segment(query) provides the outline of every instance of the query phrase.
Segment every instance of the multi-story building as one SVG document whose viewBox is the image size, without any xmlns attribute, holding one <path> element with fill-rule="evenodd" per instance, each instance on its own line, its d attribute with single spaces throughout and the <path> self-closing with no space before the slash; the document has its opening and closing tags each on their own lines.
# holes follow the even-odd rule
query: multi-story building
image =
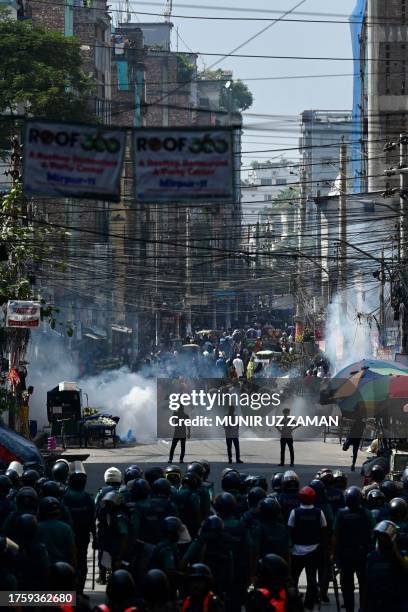
<svg viewBox="0 0 408 612">
<path fill-rule="evenodd" d="M 104 356 L 108 349 L 111 337 L 112 295 L 111 285 L 112 265 L 112 251 L 109 238 L 109 203 L 100 201 L 62 199 L 57 202 L 46 200 L 38 203 L 38 211 L 51 223 L 57 224 L 68 229 L 67 240 L 57 248 L 66 268 L 63 274 L 54 268 L 45 270 L 43 275 L 39 274 L 37 281 L 44 296 L 61 308 L 61 319 L 72 323 L 75 335 L 69 341 L 71 349 L 81 355 L 84 363 L 90 363 L 93 359 Z M 40 0 L 21 0 L 18 18 L 29 19 L 34 23 L 67 36 L 75 36 L 79 42 L 84 72 L 92 78 L 94 86 L 88 100 L 89 109 L 105 124 L 111 122 L 111 66 L 110 57 L 111 23 L 106 0 L 79 1 L 67 0 L 56 0 L 51 3 L 45 3 Z"/>
<path fill-rule="evenodd" d="M 352 159 L 355 154 L 353 139 L 353 128 L 352 113 L 348 111 L 306 110 L 301 114 L 301 136 L 299 146 L 301 158 L 305 173 L 305 187 L 308 200 L 320 195 L 325 196 L 331 191 L 332 185 L 339 173 L 340 144 L 344 141 L 348 146 L 348 158 Z M 349 163 L 348 175 L 350 179 L 350 191 L 352 188 L 352 170 Z"/>
<path fill-rule="evenodd" d="M 366 53 L 362 54 L 363 65 L 361 69 L 367 76 L 367 121 L 368 143 L 367 151 L 368 159 L 368 184 L 370 192 L 384 189 L 387 184 L 392 187 L 398 185 L 399 175 L 387 179 L 384 175 L 385 168 L 394 167 L 399 163 L 399 149 L 382 152 L 386 142 L 398 140 L 399 134 L 407 132 L 408 104 L 407 86 L 408 72 L 408 49 L 407 8 L 405 0 L 366 0 L 366 23 L 370 26 L 364 28 L 364 35 L 361 39 L 361 44 Z"/>
</svg>

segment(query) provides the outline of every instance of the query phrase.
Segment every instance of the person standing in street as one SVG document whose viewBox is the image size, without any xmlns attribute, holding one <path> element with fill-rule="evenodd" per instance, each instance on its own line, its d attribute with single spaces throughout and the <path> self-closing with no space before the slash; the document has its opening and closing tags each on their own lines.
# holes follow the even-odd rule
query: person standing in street
<svg viewBox="0 0 408 612">
<path fill-rule="evenodd" d="M 355 471 L 355 466 L 359 449 L 361 444 L 365 428 L 365 421 L 361 417 L 357 417 L 354 421 L 352 425 L 350 430 L 349 435 L 343 445 L 343 451 L 347 451 L 351 446 L 353 450 L 352 459 L 351 471 Z"/>
<path fill-rule="evenodd" d="M 235 359 L 233 361 L 233 365 L 235 369 L 237 376 L 238 380 L 239 379 L 243 378 L 245 370 L 244 363 L 242 359 L 241 358 L 240 354 L 237 354 Z"/>
<path fill-rule="evenodd" d="M 184 412 L 183 406 L 180 406 L 177 411 L 176 415 L 178 418 L 178 422 L 174 429 L 173 438 L 170 450 L 168 463 L 171 464 L 173 460 L 174 453 L 178 443 L 180 442 L 180 464 L 184 463 L 185 450 L 186 446 L 186 439 L 190 437 L 190 427 L 187 427 L 185 424 L 186 419 L 189 419 L 188 415 Z"/>
<path fill-rule="evenodd" d="M 228 462 L 232 464 L 232 445 L 234 445 L 235 452 L 236 456 L 236 463 L 243 463 L 240 457 L 239 431 L 238 418 L 235 414 L 235 410 L 233 406 L 229 406 L 227 417 L 228 421 L 226 425 L 224 425 L 228 458 Z"/>
<path fill-rule="evenodd" d="M 293 466 L 294 464 L 294 450 L 293 431 L 299 427 L 299 425 L 294 427 L 289 426 L 289 417 L 290 411 L 287 407 L 281 411 L 284 417 L 284 422 L 282 426 L 276 426 L 276 428 L 280 433 L 280 461 L 279 466 L 285 466 L 285 452 L 286 446 L 288 446 L 290 457 L 290 465 Z"/>
</svg>

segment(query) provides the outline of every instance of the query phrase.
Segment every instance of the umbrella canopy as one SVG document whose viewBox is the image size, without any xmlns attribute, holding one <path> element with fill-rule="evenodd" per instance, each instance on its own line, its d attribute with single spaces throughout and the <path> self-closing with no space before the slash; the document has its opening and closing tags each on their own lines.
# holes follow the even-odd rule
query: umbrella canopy
<svg viewBox="0 0 408 612">
<path fill-rule="evenodd" d="M 0 426 L 0 461 L 6 466 L 12 461 L 16 460 L 24 465 L 28 465 L 43 472 L 44 468 L 44 461 L 42 456 L 37 447 L 33 443 L 6 426 L 2 424 Z"/>
<path fill-rule="evenodd" d="M 344 380 L 338 387 L 333 395 L 333 399 L 339 406 L 344 415 L 356 414 L 358 411 L 369 417 L 375 417 L 387 410 L 395 408 L 400 408 L 401 400 L 407 401 L 408 397 L 408 371 L 405 375 L 379 374 L 380 370 L 372 369 L 364 369 Z"/>
<path fill-rule="evenodd" d="M 364 359 L 350 364 L 338 372 L 332 379 L 334 381 L 338 379 L 344 379 L 364 369 L 375 371 L 383 375 L 394 374 L 398 375 L 404 373 L 408 374 L 408 368 L 402 364 L 395 362 L 385 360 L 369 359 Z"/>
<path fill-rule="evenodd" d="M 359 386 L 363 380 L 364 384 L 374 376 L 389 376 L 408 375 L 408 368 L 402 364 L 384 360 L 364 359 L 353 363 L 342 369 L 321 388 L 320 403 L 323 405 L 332 403 L 337 400 L 347 398 L 351 393 L 346 389 L 352 390 L 357 381 Z M 348 379 L 352 379 L 351 383 L 352 387 L 348 386 L 345 390 L 340 391 Z M 360 376 L 355 379 L 351 378 L 358 375 Z M 340 395 L 334 396 L 340 392 Z M 365 373 L 364 377 L 361 375 Z"/>
</svg>

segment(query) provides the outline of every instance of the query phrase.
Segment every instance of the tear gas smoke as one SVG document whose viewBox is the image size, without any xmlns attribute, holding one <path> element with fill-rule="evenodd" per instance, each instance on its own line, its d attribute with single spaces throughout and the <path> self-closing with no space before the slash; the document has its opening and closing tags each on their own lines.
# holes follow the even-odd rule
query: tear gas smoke
<svg viewBox="0 0 408 612">
<path fill-rule="evenodd" d="M 97 408 L 103 413 L 107 413 L 120 417 L 117 431 L 119 435 L 126 435 L 130 429 L 138 442 L 150 441 L 156 438 L 156 387 L 155 380 L 142 375 L 130 372 L 127 368 L 111 371 L 106 371 L 98 375 L 81 378 L 76 364 L 71 361 L 60 337 L 49 333 L 45 334 L 33 334 L 28 353 L 28 384 L 34 385 L 35 390 L 30 403 L 30 418 L 37 420 L 40 428 L 47 424 L 47 413 L 46 408 L 47 392 L 63 381 L 76 381 L 83 392 L 83 401 L 86 406 L 86 393 L 91 407 Z"/>
<path fill-rule="evenodd" d="M 378 297 L 371 291 L 366 291 L 362 283 L 358 283 L 353 290 L 348 290 L 346 294 L 347 312 L 342 311 L 341 294 L 337 294 L 327 308 L 326 347 L 325 351 L 330 361 L 334 373 L 351 363 L 359 360 L 373 357 L 378 346 L 378 334 L 376 321 L 371 314 L 378 306 Z"/>
</svg>

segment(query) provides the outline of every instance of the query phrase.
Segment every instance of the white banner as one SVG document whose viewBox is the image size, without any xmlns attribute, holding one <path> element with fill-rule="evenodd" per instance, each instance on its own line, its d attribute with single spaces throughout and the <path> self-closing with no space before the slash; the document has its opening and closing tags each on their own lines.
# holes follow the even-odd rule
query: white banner
<svg viewBox="0 0 408 612">
<path fill-rule="evenodd" d="M 20 301 L 14 300 L 12 301 L 8 301 L 7 306 L 7 310 L 6 327 L 11 328 L 35 328 L 39 327 L 41 318 L 41 306 L 39 302 L 29 301 Z"/>
<path fill-rule="evenodd" d="M 141 202 L 181 202 L 194 204 L 232 201 L 234 194 L 233 173 L 234 169 L 233 152 L 233 131 L 229 129 L 208 128 L 204 129 L 152 129 L 144 128 L 134 130 L 134 157 L 135 191 L 136 199 Z"/>
<path fill-rule="evenodd" d="M 25 194 L 64 197 L 100 199 L 118 201 L 120 197 L 120 181 L 124 157 L 126 136 L 126 131 L 102 126 L 93 126 L 51 123 L 40 121 L 29 121 L 26 126 L 25 136 L 23 184 Z"/>
</svg>

